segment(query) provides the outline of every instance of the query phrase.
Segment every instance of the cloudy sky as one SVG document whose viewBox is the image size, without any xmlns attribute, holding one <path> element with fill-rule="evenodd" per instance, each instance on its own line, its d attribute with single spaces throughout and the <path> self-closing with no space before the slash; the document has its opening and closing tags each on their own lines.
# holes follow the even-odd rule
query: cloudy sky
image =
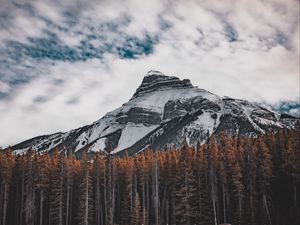
<svg viewBox="0 0 300 225">
<path fill-rule="evenodd" d="M 92 122 L 102 117 L 105 113 L 118 107 L 130 98 L 146 73 L 153 68 L 166 74 L 190 79 L 193 84 L 222 96 L 228 96 L 276 105 L 288 101 L 293 101 L 293 108 L 299 107 L 299 0 L 293 0 L 206 0 L 191 0 L 173 1 L 153 0 L 149 1 L 133 0 L 88 0 L 40 0 L 24 1 L 0 0 L 0 146 L 7 146 L 34 136 L 59 131 L 66 131 Z"/>
</svg>

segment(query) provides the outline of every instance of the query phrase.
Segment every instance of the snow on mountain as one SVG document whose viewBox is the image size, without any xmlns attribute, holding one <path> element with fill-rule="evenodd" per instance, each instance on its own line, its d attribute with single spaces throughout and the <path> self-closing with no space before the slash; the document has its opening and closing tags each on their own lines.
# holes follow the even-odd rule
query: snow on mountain
<svg viewBox="0 0 300 225">
<path fill-rule="evenodd" d="M 123 155 L 126 149 L 129 154 L 133 154 L 149 146 L 159 149 L 174 147 L 178 147 L 182 142 L 183 138 L 186 139 L 188 144 L 193 145 L 200 143 L 204 143 L 210 135 L 219 133 L 223 131 L 233 135 L 253 136 L 267 132 L 274 132 L 281 128 L 293 128 L 298 120 L 297 118 L 290 116 L 285 116 L 270 110 L 258 104 L 226 97 L 222 98 L 205 90 L 193 86 L 190 81 L 186 79 L 182 80 L 173 76 L 167 76 L 160 72 L 151 70 L 147 73 L 142 82 L 130 100 L 117 109 L 108 113 L 102 118 L 89 125 L 64 133 L 58 133 L 51 135 L 42 136 L 31 139 L 18 144 L 12 147 L 15 153 L 23 152 L 30 148 L 36 149 L 38 151 L 46 151 L 50 152 L 57 148 L 64 154 L 76 154 L 80 156 L 83 152 L 87 152 L 91 153 L 102 152 L 106 154 L 118 154 Z"/>
<path fill-rule="evenodd" d="M 106 146 L 106 143 L 107 139 L 105 138 L 99 138 L 94 144 L 93 143 L 89 149 L 89 152 L 99 152 L 104 150 Z"/>
<path fill-rule="evenodd" d="M 116 153 L 125 149 L 129 148 L 138 140 L 142 138 L 152 131 L 159 126 L 157 125 L 150 126 L 148 127 L 141 124 L 136 124 L 129 122 L 122 131 L 122 134 L 121 134 L 117 147 L 110 153 Z"/>
</svg>

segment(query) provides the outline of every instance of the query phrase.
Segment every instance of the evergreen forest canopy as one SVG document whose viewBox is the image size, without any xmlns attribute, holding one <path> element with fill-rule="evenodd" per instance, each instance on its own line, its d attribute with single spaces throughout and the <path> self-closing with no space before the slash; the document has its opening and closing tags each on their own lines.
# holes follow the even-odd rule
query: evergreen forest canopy
<svg viewBox="0 0 300 225">
<path fill-rule="evenodd" d="M 91 162 L 85 154 L 82 160 L 78 160 L 73 157 L 60 155 L 57 151 L 51 156 L 47 154 L 41 154 L 31 151 L 24 155 L 15 155 L 10 151 L 0 151 L 0 225 L 135 225 L 139 224 L 152 225 L 174 224 L 179 225 L 215 225 L 225 223 L 236 225 L 295 225 L 300 223 L 299 214 L 300 168 L 300 128 L 293 130 L 284 129 L 275 134 L 267 134 L 255 138 L 231 137 L 225 134 L 210 138 L 207 144 L 195 147 L 190 147 L 184 143 L 180 150 L 156 151 L 148 150 L 130 157 L 126 157 L 96 155 Z"/>
</svg>

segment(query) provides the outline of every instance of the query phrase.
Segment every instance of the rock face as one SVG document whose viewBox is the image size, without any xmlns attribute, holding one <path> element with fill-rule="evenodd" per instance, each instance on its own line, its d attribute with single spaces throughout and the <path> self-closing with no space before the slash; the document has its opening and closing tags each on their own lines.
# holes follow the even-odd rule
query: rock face
<svg viewBox="0 0 300 225">
<path fill-rule="evenodd" d="M 136 91 L 132 99 L 135 98 L 142 96 L 148 93 L 162 90 L 171 89 L 175 89 L 192 88 L 193 86 L 190 81 L 190 80 L 187 79 L 181 80 L 179 78 L 172 76 L 167 76 L 160 72 L 151 70 L 147 74 L 144 78 L 141 85 L 140 86 Z"/>
<path fill-rule="evenodd" d="M 139 152 L 150 146 L 156 149 L 163 149 L 180 146 L 184 138 L 190 146 L 205 142 L 210 135 L 225 132 L 231 135 L 254 136 L 268 132 L 274 132 L 282 128 L 294 128 L 299 119 L 291 116 L 280 114 L 263 107 L 258 104 L 236 99 L 220 97 L 207 91 L 193 86 L 189 80 L 181 80 L 177 77 L 167 76 L 157 71 L 149 71 L 131 99 L 119 108 L 106 114 L 103 118 L 91 124 L 68 132 L 36 137 L 11 147 L 15 153 L 21 153 L 31 148 L 41 151 L 46 151 L 50 152 L 57 148 L 64 154 L 74 154 L 80 157 L 84 151 L 92 154 L 99 152 L 106 154 L 115 154 L 124 155 L 126 149 L 129 155 Z"/>
</svg>

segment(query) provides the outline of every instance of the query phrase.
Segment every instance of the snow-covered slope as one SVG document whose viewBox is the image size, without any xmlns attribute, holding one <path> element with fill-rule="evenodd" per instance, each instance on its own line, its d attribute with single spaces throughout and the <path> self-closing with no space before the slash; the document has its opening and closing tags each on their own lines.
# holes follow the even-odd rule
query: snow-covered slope
<svg viewBox="0 0 300 225">
<path fill-rule="evenodd" d="M 171 147 L 177 147 L 181 144 L 183 139 L 187 140 L 188 144 L 192 145 L 205 142 L 210 135 L 224 131 L 232 135 L 254 136 L 266 132 L 274 132 L 281 128 L 293 128 L 298 120 L 297 118 L 284 116 L 263 107 L 258 104 L 240 100 L 220 97 L 207 91 L 193 86 L 189 80 L 181 80 L 176 77 L 171 76 L 167 76 L 160 72 L 156 71 L 149 71 L 136 91 L 131 99 L 119 108 L 113 111 L 108 113 L 102 118 L 92 124 L 64 133 L 58 133 L 51 135 L 41 136 L 25 141 L 14 146 L 12 148 L 16 153 L 23 152 L 30 147 L 39 151 L 46 151 L 50 152 L 57 148 L 64 154 L 75 154 L 80 156 L 83 152 L 87 152 L 91 154 L 99 152 L 106 154 L 118 154 L 123 155 L 126 149 L 130 155 L 142 150 L 149 146 L 159 149 Z"/>
</svg>

